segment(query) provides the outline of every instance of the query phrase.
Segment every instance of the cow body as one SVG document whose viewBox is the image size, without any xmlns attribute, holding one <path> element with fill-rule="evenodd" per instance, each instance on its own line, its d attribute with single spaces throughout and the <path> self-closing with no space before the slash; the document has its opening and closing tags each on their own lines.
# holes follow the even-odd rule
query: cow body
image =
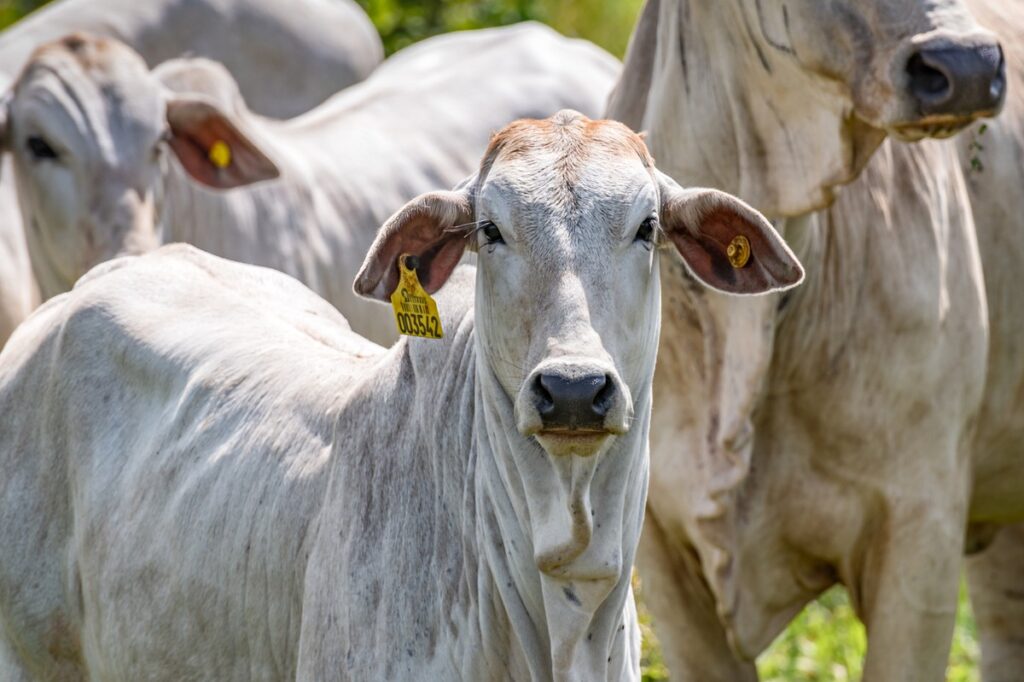
<svg viewBox="0 0 1024 682">
<path fill-rule="evenodd" d="M 950 144 L 883 141 L 886 130 L 905 139 L 950 134 L 970 118 L 926 116 L 917 124 L 879 97 L 913 85 L 913 59 L 879 41 L 896 26 L 912 36 L 918 3 L 860 3 L 830 26 L 833 54 L 861 54 L 842 68 L 822 69 L 795 13 L 811 6 L 800 2 L 785 13 L 774 3 L 721 4 L 648 2 L 609 113 L 650 131 L 650 145 L 658 161 L 689 182 L 716 182 L 784 222 L 783 233 L 808 268 L 807 284 L 777 301 L 735 301 L 693 288 L 678 267 L 665 277 L 664 325 L 652 422 L 652 478 L 648 519 L 638 561 L 670 668 L 682 680 L 756 680 L 753 660 L 808 602 L 837 581 L 845 585 L 868 632 L 865 680 L 937 680 L 944 675 L 963 548 L 977 541 L 976 529 L 967 531 L 976 453 L 971 444 L 981 408 L 989 343 L 987 301 L 974 222 L 961 164 Z M 968 55 L 993 49 L 955 2 L 930 12 L 920 35 L 907 39 L 914 50 L 941 35 L 942 49 L 963 39 Z M 749 36 L 725 58 L 712 56 L 726 41 L 710 41 L 732 9 Z M 690 400 L 695 384 L 716 398 L 708 404 Z M 840 28 L 853 18 L 860 37 L 848 43 Z M 711 83 L 701 67 L 709 63 L 725 75 Z M 903 10 L 903 24 L 870 20 Z M 712 164 L 700 164 L 715 143 L 720 147 Z M 849 95 L 834 90 L 841 79 L 849 78 Z M 880 58 L 888 54 L 902 55 L 891 67 Z M 850 73 L 856 64 L 868 65 L 870 73 Z M 732 81 L 752 80 L 749 93 Z"/>
<path fill-rule="evenodd" d="M 703 284 L 741 296 L 791 288 L 804 276 L 799 263 L 764 217 L 721 191 L 682 188 L 656 170 L 641 138 L 618 123 L 593 121 L 568 110 L 546 120 L 513 122 L 496 135 L 476 173 L 453 190 L 429 192 L 410 201 L 381 227 L 355 279 L 354 290 L 385 302 L 413 277 L 427 293 L 439 293 L 444 339 L 403 339 L 387 352 L 352 332 L 332 307 L 280 272 L 221 260 L 182 244 L 102 264 L 23 323 L 0 355 L 0 465 L 7 474 L 0 484 L 0 670 L 5 680 L 249 680 L 254 679 L 639 680 L 639 633 L 631 592 L 632 562 L 641 529 L 647 485 L 647 439 L 660 307 L 658 245 L 675 246 Z M 757 246 L 747 269 L 725 270 L 724 230 Z M 455 272 L 465 248 L 477 250 L 477 264 Z"/>
</svg>

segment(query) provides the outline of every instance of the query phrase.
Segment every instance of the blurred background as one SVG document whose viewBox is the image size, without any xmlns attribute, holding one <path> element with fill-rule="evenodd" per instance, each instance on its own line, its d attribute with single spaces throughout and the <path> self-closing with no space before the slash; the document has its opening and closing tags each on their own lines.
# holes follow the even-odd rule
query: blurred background
<svg viewBox="0 0 1024 682">
<path fill-rule="evenodd" d="M 445 32 L 502 25 L 530 19 L 545 22 L 566 35 L 591 40 L 621 58 L 624 53 L 631 29 L 643 0 L 356 0 L 370 16 L 381 35 L 388 55 L 423 38 Z M 46 4 L 48 0 L 0 0 L 0 30 L 27 13 Z"/>
<path fill-rule="evenodd" d="M 380 33 L 388 55 L 416 41 L 445 32 L 509 24 L 526 20 L 543 21 L 568 36 L 584 38 L 596 43 L 621 59 L 643 0 L 356 0 L 368 13 Z M 860 679 L 866 638 L 863 626 L 857 621 L 842 588 L 832 589 L 804 612 L 758 661 L 759 671 L 764 682 L 843 682 Z M 966 598 L 966 590 L 962 589 L 957 623 L 947 678 L 948 682 L 978 682 L 978 652 L 975 627 Z M 647 616 L 641 607 L 644 633 L 643 669 L 645 682 L 654 682 L 669 679 Z M 0 0 L 0 30 L 29 12 L 46 4 L 48 0 Z"/>
</svg>

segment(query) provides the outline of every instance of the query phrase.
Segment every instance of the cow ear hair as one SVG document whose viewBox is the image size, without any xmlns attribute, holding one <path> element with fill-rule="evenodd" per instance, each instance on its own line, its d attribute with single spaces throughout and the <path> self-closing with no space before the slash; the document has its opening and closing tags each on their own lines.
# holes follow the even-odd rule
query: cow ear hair
<svg viewBox="0 0 1024 682">
<path fill-rule="evenodd" d="M 788 289 L 800 283 L 804 276 L 803 268 L 784 240 L 762 214 L 732 195 L 713 189 L 694 188 L 684 189 L 659 171 L 655 171 L 659 182 L 661 224 L 666 234 L 675 246 L 690 272 L 701 282 L 715 290 L 738 295 L 752 295 Z"/>
<path fill-rule="evenodd" d="M 354 290 L 358 295 L 387 302 L 397 286 L 399 279 L 399 258 L 407 254 L 417 257 L 416 269 L 420 283 L 428 293 L 434 293 L 445 283 L 460 260 L 469 240 L 474 222 L 473 191 L 474 183 L 472 178 L 462 182 L 455 190 L 426 193 L 412 200 L 390 218 L 381 228 L 363 263 L 354 283 Z"/>
<path fill-rule="evenodd" d="M 170 131 L 169 145 L 188 174 L 199 183 L 215 189 L 229 189 L 279 177 L 279 170 L 272 160 L 257 147 L 216 104 L 200 96 L 173 95 L 166 102 L 166 116 Z"/>
</svg>

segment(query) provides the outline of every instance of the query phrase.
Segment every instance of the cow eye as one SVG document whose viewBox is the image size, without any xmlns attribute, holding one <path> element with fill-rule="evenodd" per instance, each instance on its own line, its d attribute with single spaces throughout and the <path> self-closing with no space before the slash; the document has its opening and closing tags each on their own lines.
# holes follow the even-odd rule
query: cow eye
<svg viewBox="0 0 1024 682">
<path fill-rule="evenodd" d="M 635 241 L 650 243 L 653 238 L 655 230 L 655 217 L 647 217 L 641 224 L 636 232 Z"/>
<path fill-rule="evenodd" d="M 39 161 L 46 160 L 56 160 L 60 157 L 57 153 L 42 136 L 29 136 L 26 142 L 26 146 L 29 152 L 35 160 Z"/>
<path fill-rule="evenodd" d="M 500 231 L 496 225 L 492 222 L 489 221 L 482 224 L 480 228 L 485 238 L 487 244 L 501 244 L 505 243 Z"/>
</svg>

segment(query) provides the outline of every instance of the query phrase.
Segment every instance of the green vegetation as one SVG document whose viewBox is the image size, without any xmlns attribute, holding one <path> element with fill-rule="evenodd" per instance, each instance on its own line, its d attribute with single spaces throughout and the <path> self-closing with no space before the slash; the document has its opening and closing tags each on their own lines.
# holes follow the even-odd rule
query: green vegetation
<svg viewBox="0 0 1024 682">
<path fill-rule="evenodd" d="M 381 34 L 388 54 L 413 42 L 442 32 L 495 26 L 531 19 L 545 22 L 567 35 L 589 39 L 620 57 L 624 54 L 630 31 L 643 0 L 494 0 L 357 0 L 370 15 Z"/>
<path fill-rule="evenodd" d="M 621 57 L 643 0 L 357 0 L 368 12 L 381 34 L 389 54 L 421 39 L 444 32 L 500 25 L 531 19 L 546 22 L 567 35 L 589 39 Z M 834 588 L 806 608 L 758 661 L 759 672 L 765 682 L 842 682 L 859 679 L 866 642 L 863 626 L 856 619 L 842 589 Z M 975 625 L 962 589 L 947 682 L 977 682 L 978 651 Z M 668 674 L 650 624 L 650 618 L 641 605 L 641 619 L 644 638 L 643 661 L 645 682 L 667 681 Z M 47 0 L 0 0 L 0 29 L 37 7 Z"/>
</svg>

